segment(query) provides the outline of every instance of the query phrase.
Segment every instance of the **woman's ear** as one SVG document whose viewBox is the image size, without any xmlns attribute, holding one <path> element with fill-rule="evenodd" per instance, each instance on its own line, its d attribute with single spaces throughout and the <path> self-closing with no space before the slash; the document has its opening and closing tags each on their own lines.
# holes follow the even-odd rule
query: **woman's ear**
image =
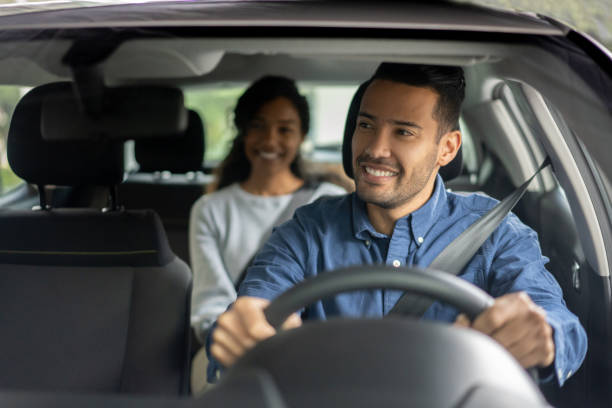
<svg viewBox="0 0 612 408">
<path fill-rule="evenodd" d="M 438 165 L 442 167 L 451 162 L 455 157 L 461 145 L 462 139 L 461 132 L 458 130 L 453 130 L 455 131 L 448 132 L 441 137 L 438 147 L 439 148 L 438 155 Z"/>
</svg>

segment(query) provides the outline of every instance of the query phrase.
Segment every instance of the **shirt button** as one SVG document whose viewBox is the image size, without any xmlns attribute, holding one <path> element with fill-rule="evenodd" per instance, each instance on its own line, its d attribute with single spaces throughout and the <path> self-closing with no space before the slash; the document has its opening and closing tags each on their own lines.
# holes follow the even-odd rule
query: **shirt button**
<svg viewBox="0 0 612 408">
<path fill-rule="evenodd" d="M 421 244 L 424 242 L 424 238 L 422 237 L 418 237 L 417 240 L 418 243 Z"/>
<path fill-rule="evenodd" d="M 400 261 L 396 259 L 395 261 L 394 259 L 392 263 L 394 267 L 399 267 L 401 266 L 401 262 Z"/>
<path fill-rule="evenodd" d="M 368 240 L 367 241 L 366 239 L 365 244 L 368 248 L 371 244 L 372 243 Z"/>
</svg>

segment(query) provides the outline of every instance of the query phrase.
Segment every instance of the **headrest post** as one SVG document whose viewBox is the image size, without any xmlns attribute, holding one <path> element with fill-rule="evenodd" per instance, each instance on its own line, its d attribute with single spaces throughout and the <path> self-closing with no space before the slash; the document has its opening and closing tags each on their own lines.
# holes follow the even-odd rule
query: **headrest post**
<svg viewBox="0 0 612 408">
<path fill-rule="evenodd" d="M 113 186 L 109 186 L 109 189 L 108 206 L 102 209 L 103 212 L 117 211 L 121 209 L 118 203 L 118 187 L 115 185 L 111 185 Z"/>
<path fill-rule="evenodd" d="M 47 201 L 45 185 L 41 184 L 38 184 L 37 186 L 39 193 L 39 203 L 40 203 L 39 207 L 34 206 L 33 210 L 39 210 L 48 211 L 52 208 L 48 205 L 47 206 Z"/>
</svg>

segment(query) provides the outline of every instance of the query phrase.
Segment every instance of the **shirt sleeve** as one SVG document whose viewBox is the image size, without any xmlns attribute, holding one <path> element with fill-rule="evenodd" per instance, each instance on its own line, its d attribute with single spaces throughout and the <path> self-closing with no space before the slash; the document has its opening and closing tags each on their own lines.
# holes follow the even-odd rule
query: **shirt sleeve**
<svg viewBox="0 0 612 408">
<path fill-rule="evenodd" d="M 254 259 L 252 264 L 248 269 L 246 276 L 239 289 L 239 296 L 252 296 L 271 300 L 304 279 L 305 263 L 311 253 L 303 225 L 298 216 L 294 216 L 292 220 L 286 222 L 273 231 L 272 235 Z M 216 325 L 216 321 L 206 339 L 206 351 L 209 361 L 207 372 L 207 381 L 213 384 L 217 380 L 219 373 L 223 368 L 210 354 L 210 349 L 212 333 Z"/>
<path fill-rule="evenodd" d="M 553 330 L 553 338 L 555 345 L 554 374 L 560 387 L 574 373 L 578 370 L 585 356 L 587 348 L 587 340 L 586 333 L 579 320 L 567 307 L 563 298 L 562 290 L 553 276 L 544 266 L 549 260 L 542 255 L 536 233 L 511 214 L 496 233 L 498 242 L 494 256 L 488 281 L 490 295 L 497 297 L 507 293 L 523 291 L 527 293 L 534 302 L 545 310 L 548 322 Z M 553 374 L 541 381 L 552 380 Z"/>
<path fill-rule="evenodd" d="M 252 265 L 248 270 L 246 277 L 239 289 L 239 296 L 253 296 L 271 300 L 304 279 L 305 275 L 306 264 L 312 251 L 310 251 L 310 244 L 301 218 L 297 215 L 274 230 L 270 238 L 265 244 L 254 259 Z"/>
<path fill-rule="evenodd" d="M 227 308 L 236 298 L 236 292 L 221 255 L 220 237 L 212 216 L 206 197 L 203 197 L 194 204 L 191 211 L 189 229 L 189 240 L 191 263 L 193 274 L 193 286 L 191 304 L 191 324 L 199 340 L 204 342 L 203 332 L 208 329 L 220 314 L 224 312 Z"/>
</svg>

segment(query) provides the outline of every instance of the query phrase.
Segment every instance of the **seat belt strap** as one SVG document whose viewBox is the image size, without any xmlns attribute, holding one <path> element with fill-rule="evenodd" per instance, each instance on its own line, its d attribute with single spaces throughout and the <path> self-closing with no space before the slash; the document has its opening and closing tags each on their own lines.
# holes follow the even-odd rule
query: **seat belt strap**
<svg viewBox="0 0 612 408">
<path fill-rule="evenodd" d="M 550 164 L 550 159 L 547 157 L 535 173 L 528 180 L 472 224 L 448 245 L 442 251 L 430 264 L 429 268 L 449 273 L 458 276 L 482 245 L 510 212 L 522 197 L 530 183 L 540 172 L 544 168 Z M 409 292 L 405 292 L 387 315 L 395 315 L 412 316 L 418 318 L 422 316 L 429 307 L 433 304 L 433 300 Z"/>
</svg>

